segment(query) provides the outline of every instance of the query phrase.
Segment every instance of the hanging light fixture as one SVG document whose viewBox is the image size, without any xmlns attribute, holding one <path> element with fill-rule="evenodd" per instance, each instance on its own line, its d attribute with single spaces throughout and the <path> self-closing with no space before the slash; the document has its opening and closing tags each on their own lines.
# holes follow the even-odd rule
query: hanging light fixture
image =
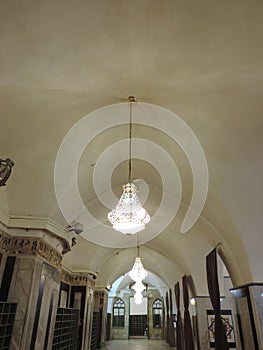
<svg viewBox="0 0 263 350">
<path fill-rule="evenodd" d="M 130 107 L 129 134 L 129 168 L 128 183 L 123 186 L 123 193 L 115 208 L 110 212 L 108 214 L 108 219 L 113 226 L 114 229 L 124 234 L 134 234 L 141 231 L 145 229 L 145 224 L 149 223 L 150 219 L 150 216 L 142 206 L 138 197 L 136 193 L 137 188 L 132 181 L 132 156 L 131 152 L 132 150 L 131 146 L 132 138 L 132 104 L 136 101 L 134 96 L 130 96 L 128 99 Z"/>
<path fill-rule="evenodd" d="M 141 282 L 145 279 L 147 275 L 147 271 L 144 269 L 143 265 L 139 256 L 137 256 L 134 263 L 132 270 L 129 272 L 129 276 L 136 282 Z"/>
<path fill-rule="evenodd" d="M 138 285 L 142 284 L 142 280 L 143 280 L 147 277 L 148 273 L 147 272 L 144 268 L 139 254 L 139 234 L 137 234 L 137 256 L 135 259 L 135 261 L 132 270 L 129 272 L 129 276 L 137 283 L 134 284 L 138 283 Z"/>
<path fill-rule="evenodd" d="M 137 256 L 135 259 L 135 261 L 132 269 L 129 273 L 129 276 L 137 283 L 142 283 L 142 279 L 143 281 L 147 276 L 148 275 L 146 270 L 145 270 L 141 261 L 140 255 L 139 252 L 139 232 L 137 235 Z"/>
<path fill-rule="evenodd" d="M 135 283 L 132 287 L 135 291 L 134 297 L 136 305 L 137 304 L 141 304 L 143 299 L 143 294 L 142 294 L 145 288 L 144 284 L 140 281 L 139 282 L 135 282 Z"/>
<path fill-rule="evenodd" d="M 132 270 L 129 272 L 129 276 L 133 279 L 135 283 L 132 287 L 135 291 L 136 292 L 134 296 L 135 302 L 136 304 L 140 304 L 142 301 L 143 297 L 142 293 L 145 288 L 144 284 L 142 282 L 146 277 L 148 275 L 146 270 L 144 268 L 139 255 L 139 233 L 137 233 L 137 256 L 134 263 Z"/>
</svg>

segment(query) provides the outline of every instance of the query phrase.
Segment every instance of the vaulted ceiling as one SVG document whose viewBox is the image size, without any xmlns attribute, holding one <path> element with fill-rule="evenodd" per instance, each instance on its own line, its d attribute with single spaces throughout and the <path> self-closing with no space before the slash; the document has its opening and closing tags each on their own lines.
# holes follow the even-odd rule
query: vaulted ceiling
<svg viewBox="0 0 263 350">
<path fill-rule="evenodd" d="M 262 280 L 262 239 L 263 117 L 263 34 L 263 1 L 210 1 L 136 0 L 132 2 L 118 0 L 40 1 L 27 0 L 23 1 L 1 1 L 0 6 L 0 117 L 1 123 L 0 158 L 9 157 L 16 163 L 6 187 L 0 187 L 0 221 L 14 233 L 17 227 L 38 228 L 44 226 L 69 241 L 76 236 L 77 244 L 64 257 L 64 266 L 73 271 L 91 271 L 98 274 L 97 285 L 112 283 L 131 268 L 136 252 L 136 238 L 124 237 L 112 230 L 107 222 L 107 214 L 121 193 L 121 186 L 127 182 L 127 161 L 128 109 L 126 100 L 129 95 L 135 95 L 138 101 L 134 108 L 134 152 L 133 173 L 146 208 L 153 218 L 152 225 L 140 234 L 141 254 L 145 267 L 170 287 L 185 274 L 192 274 L 197 293 L 206 293 L 205 256 L 217 243 L 221 242 L 220 253 L 235 285 Z M 205 162 L 209 173 L 208 193 L 201 215 L 186 233 L 180 232 L 188 210 L 198 211 L 191 201 L 194 192 L 205 193 Z M 86 210 L 82 234 L 77 236 L 67 228 L 80 213 L 71 186 L 75 185 Z M 67 146 L 63 149 L 66 135 L 71 137 Z M 72 216 L 66 216 L 60 203 Z M 165 205 L 159 210 L 164 197 Z"/>
</svg>

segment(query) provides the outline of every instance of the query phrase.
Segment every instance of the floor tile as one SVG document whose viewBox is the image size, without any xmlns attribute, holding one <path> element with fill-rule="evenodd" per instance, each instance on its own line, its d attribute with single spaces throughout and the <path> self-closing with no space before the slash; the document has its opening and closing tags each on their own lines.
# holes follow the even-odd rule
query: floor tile
<svg viewBox="0 0 263 350">
<path fill-rule="evenodd" d="M 106 345 L 106 350 L 158 350 L 165 350 L 172 349 L 165 341 L 157 340 L 136 339 L 131 339 L 133 340 L 112 340 L 107 342 Z"/>
</svg>

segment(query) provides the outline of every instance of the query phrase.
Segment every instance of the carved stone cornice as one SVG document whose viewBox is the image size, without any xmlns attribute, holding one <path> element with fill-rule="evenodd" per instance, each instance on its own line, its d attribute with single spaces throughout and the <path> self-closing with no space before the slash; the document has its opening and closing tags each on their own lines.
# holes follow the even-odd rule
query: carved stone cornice
<svg viewBox="0 0 263 350">
<path fill-rule="evenodd" d="M 12 215 L 5 215 L 0 209 L 0 231 L 4 232 L 12 236 L 20 236 L 16 233 L 20 230 L 25 230 L 28 232 L 27 236 L 35 237 L 39 237 L 37 235 L 35 236 L 34 235 L 36 231 L 41 231 L 46 233 L 54 237 L 59 240 L 62 247 L 62 253 L 65 254 L 71 250 L 71 241 L 72 237 L 66 229 L 55 222 L 49 218 L 45 217 L 30 216 Z M 21 236 L 25 235 L 21 232 Z M 33 233 L 30 236 L 30 231 Z"/>
<path fill-rule="evenodd" d="M 74 286 L 87 286 L 91 288 L 92 288 L 95 286 L 95 282 L 93 279 L 92 275 L 89 273 L 83 273 L 85 272 L 77 273 L 71 273 L 64 270 L 62 270 L 61 277 L 61 281 Z"/>
<path fill-rule="evenodd" d="M 27 237 L 20 237 L 10 236 L 0 232 L 0 250 L 10 254 L 40 257 L 50 264 L 60 268 L 62 260 L 62 255 L 56 250 L 42 239 L 41 238 Z"/>
</svg>

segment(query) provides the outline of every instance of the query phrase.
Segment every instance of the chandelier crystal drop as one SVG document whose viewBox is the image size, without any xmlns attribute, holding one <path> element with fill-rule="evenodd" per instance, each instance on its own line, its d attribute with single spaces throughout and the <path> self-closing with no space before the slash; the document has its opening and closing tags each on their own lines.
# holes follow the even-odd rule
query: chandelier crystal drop
<svg viewBox="0 0 263 350">
<path fill-rule="evenodd" d="M 138 305 L 142 303 L 143 297 L 143 295 L 141 293 L 137 292 L 134 294 L 134 299 L 136 304 Z"/>
<path fill-rule="evenodd" d="M 145 288 L 144 284 L 140 281 L 136 282 L 135 283 L 132 287 L 132 289 L 134 289 L 136 293 L 141 293 L 143 292 Z"/>
<path fill-rule="evenodd" d="M 132 103 L 136 102 L 135 97 L 131 95 L 128 99 L 130 104 L 130 111 L 129 134 L 129 170 L 128 183 L 123 186 L 123 193 L 116 206 L 112 211 L 108 213 L 108 221 L 112 224 L 114 229 L 124 234 L 135 234 L 145 229 L 145 225 L 150 222 L 150 216 L 142 206 L 138 197 L 136 193 L 137 189 L 132 180 L 132 161 L 131 152 L 132 130 Z"/>
</svg>

